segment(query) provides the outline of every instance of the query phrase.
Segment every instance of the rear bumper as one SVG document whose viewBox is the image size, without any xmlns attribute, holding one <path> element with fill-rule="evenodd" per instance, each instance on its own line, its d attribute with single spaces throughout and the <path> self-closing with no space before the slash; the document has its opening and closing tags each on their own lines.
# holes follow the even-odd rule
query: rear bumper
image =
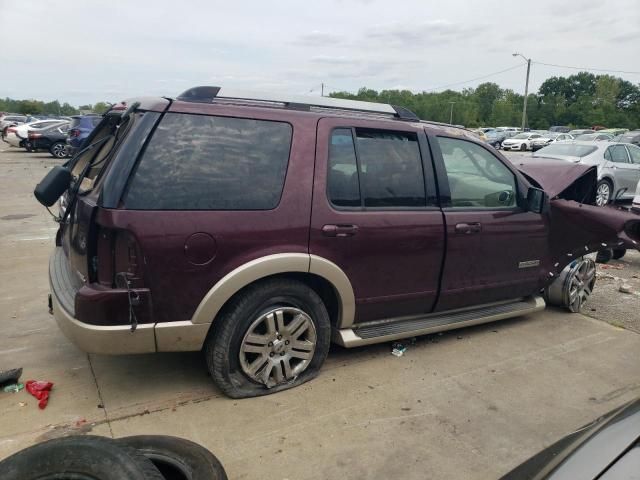
<svg viewBox="0 0 640 480">
<path fill-rule="evenodd" d="M 99 326 L 86 324 L 75 319 L 61 304 L 53 288 L 52 289 L 52 300 L 53 314 L 57 324 L 66 337 L 82 350 L 88 353 L 103 354 L 120 354 L 149 353 L 156 352 L 154 325 L 150 324 L 139 325 L 134 333 L 129 326 Z"/>
<path fill-rule="evenodd" d="M 177 351 L 197 351 L 201 349 L 210 327 L 211 323 L 195 324 L 190 321 L 180 321 L 157 324 L 153 323 L 139 324 L 134 332 L 129 325 L 94 325 L 83 322 L 75 318 L 74 309 L 75 296 L 79 289 L 78 283 L 74 281 L 73 273 L 68 271 L 66 258 L 61 247 L 56 247 L 50 259 L 49 276 L 51 295 L 51 306 L 56 323 L 65 336 L 83 351 L 89 353 L 113 355 Z"/>
</svg>

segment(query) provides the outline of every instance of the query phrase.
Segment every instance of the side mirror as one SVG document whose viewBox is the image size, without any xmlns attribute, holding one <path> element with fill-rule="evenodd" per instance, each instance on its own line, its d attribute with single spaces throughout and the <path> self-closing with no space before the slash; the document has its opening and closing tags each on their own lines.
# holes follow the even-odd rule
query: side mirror
<svg viewBox="0 0 640 480">
<path fill-rule="evenodd" d="M 51 169 L 48 173 L 34 189 L 34 195 L 38 201 L 38 202 L 47 207 L 51 207 L 58 199 L 69 187 L 71 183 L 72 177 L 71 171 L 67 168 L 63 166 L 58 165 Z"/>
<path fill-rule="evenodd" d="M 548 196 L 543 190 L 533 187 L 529 187 L 527 194 L 527 210 L 536 213 L 541 213 L 544 211 Z"/>
</svg>

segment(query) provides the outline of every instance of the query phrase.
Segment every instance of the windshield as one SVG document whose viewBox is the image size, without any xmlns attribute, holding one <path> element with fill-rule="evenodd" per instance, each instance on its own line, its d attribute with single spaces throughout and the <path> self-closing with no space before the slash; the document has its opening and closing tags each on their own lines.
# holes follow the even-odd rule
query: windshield
<svg viewBox="0 0 640 480">
<path fill-rule="evenodd" d="M 543 148 L 536 152 L 535 156 L 556 155 L 578 157 L 584 157 L 597 150 L 596 146 L 572 144 L 570 143 L 561 143 L 555 143 Z"/>
<path fill-rule="evenodd" d="M 522 134 L 518 134 L 512 137 L 514 139 L 525 139 L 529 138 L 530 134 L 520 133 Z"/>
<path fill-rule="evenodd" d="M 555 139 L 561 134 L 552 132 L 550 133 L 545 133 L 541 136 L 545 139 Z"/>
</svg>

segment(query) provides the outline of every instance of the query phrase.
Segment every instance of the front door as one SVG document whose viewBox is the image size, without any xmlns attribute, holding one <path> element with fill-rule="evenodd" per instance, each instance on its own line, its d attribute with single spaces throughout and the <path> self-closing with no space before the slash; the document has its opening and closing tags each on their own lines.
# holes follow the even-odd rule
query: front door
<svg viewBox="0 0 640 480">
<path fill-rule="evenodd" d="M 544 277 L 549 274 L 548 226 L 544 216 L 524 210 L 517 206 L 518 184 L 515 174 L 490 149 L 458 137 L 429 136 L 440 172 L 439 183 L 447 229 L 447 250 L 442 279 L 441 292 L 436 310 L 441 311 L 518 298 L 533 294 L 542 286 Z"/>
<path fill-rule="evenodd" d="M 356 300 L 356 322 L 427 313 L 432 310 L 437 296 L 445 242 L 445 236 L 442 213 L 436 204 L 435 185 L 431 160 L 424 132 L 420 129 L 411 130 L 390 120 L 382 130 L 378 121 L 338 118 L 326 118 L 319 121 L 318 128 L 310 240 L 310 253 L 332 261 L 346 273 L 353 287 Z"/>
</svg>

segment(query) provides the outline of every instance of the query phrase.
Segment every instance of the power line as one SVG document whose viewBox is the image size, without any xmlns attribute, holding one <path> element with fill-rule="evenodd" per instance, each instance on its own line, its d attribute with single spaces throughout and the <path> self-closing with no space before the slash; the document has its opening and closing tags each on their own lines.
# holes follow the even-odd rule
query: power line
<svg viewBox="0 0 640 480">
<path fill-rule="evenodd" d="M 428 92 L 446 88 L 453 86 L 464 84 L 479 80 L 493 76 L 523 67 L 525 64 L 520 64 L 515 66 L 502 70 L 485 75 L 471 79 L 463 81 L 424 90 L 424 91 Z"/>
<path fill-rule="evenodd" d="M 576 69 L 574 70 L 592 71 L 607 72 L 616 73 L 631 74 L 635 74 L 640 75 L 640 72 L 636 71 L 629 71 L 615 70 L 596 68 L 583 67 L 579 67 L 563 65 L 552 64 L 534 61 L 531 63 L 559 68 Z"/>
</svg>

